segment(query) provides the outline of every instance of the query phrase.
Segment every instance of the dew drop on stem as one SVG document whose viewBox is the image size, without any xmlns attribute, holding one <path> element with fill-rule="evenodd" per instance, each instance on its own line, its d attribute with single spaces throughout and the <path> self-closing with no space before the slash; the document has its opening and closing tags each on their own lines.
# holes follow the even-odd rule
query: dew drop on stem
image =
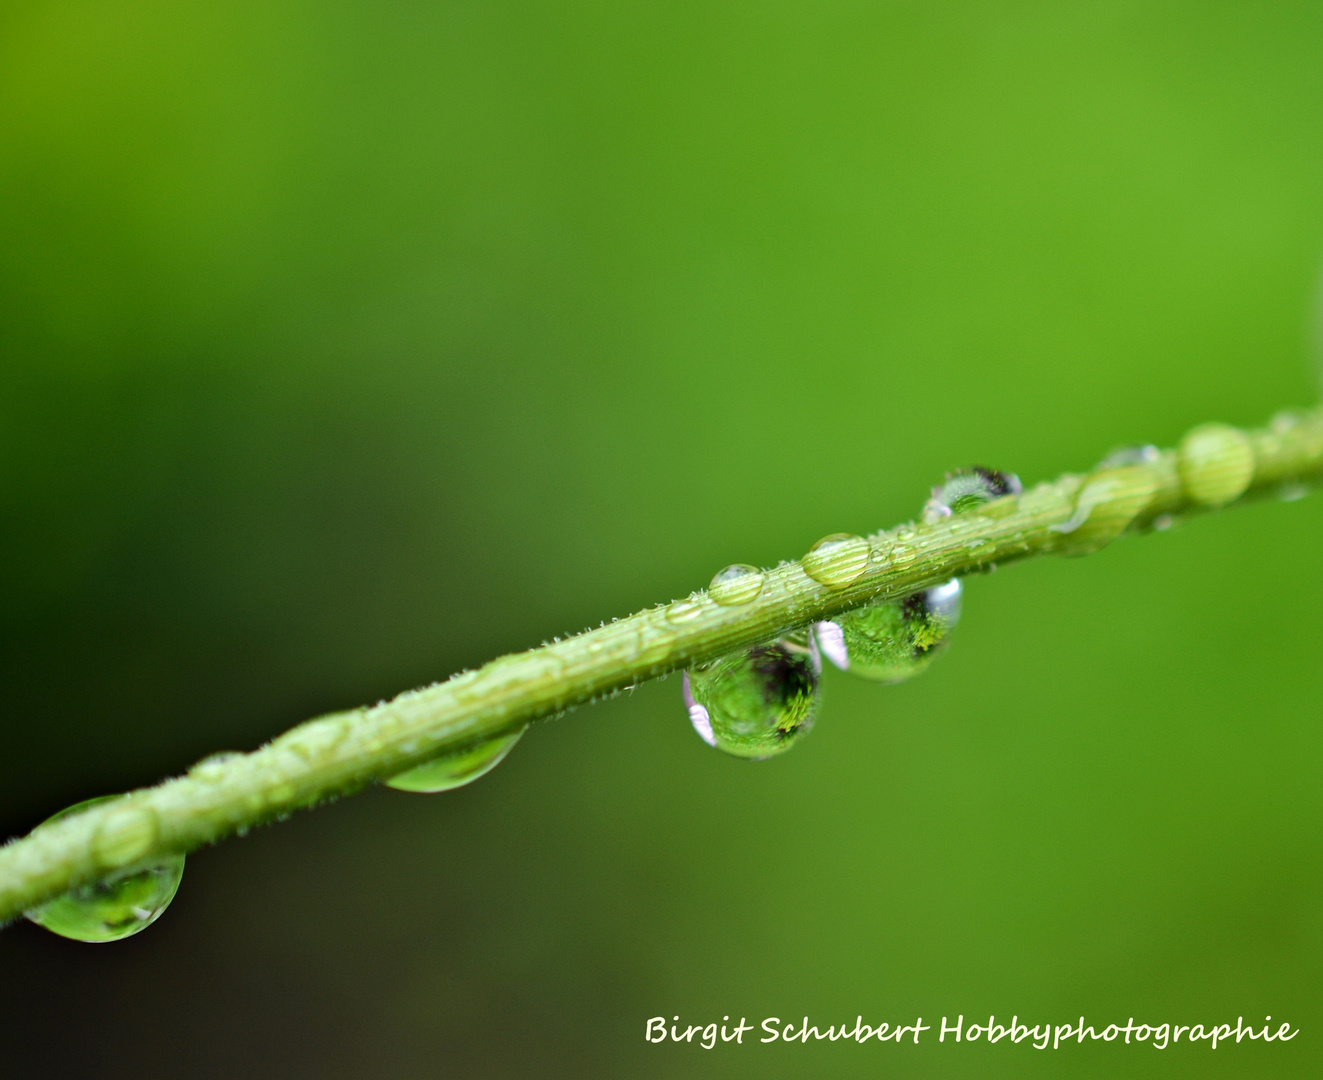
<svg viewBox="0 0 1323 1080">
<path fill-rule="evenodd" d="M 708 594 L 713 601 L 724 606 L 738 606 L 752 602 L 762 592 L 765 582 L 765 575 L 756 567 L 745 564 L 732 564 L 717 572 L 709 584 Z"/>
<path fill-rule="evenodd" d="M 765 759 L 786 752 L 811 730 L 819 700 L 819 675 L 815 650 L 807 644 L 784 640 L 766 643 L 732 653 L 683 674 L 683 693 L 690 721 L 703 741 L 729 754 L 746 759 Z"/>
<path fill-rule="evenodd" d="M 814 632 L 821 653 L 838 668 L 871 680 L 890 683 L 902 682 L 924 670 L 945 647 L 960 614 L 962 587 L 958 578 L 947 583 L 900 599 L 883 601 L 852 610 L 815 625 Z"/>
<path fill-rule="evenodd" d="M 820 584 L 833 589 L 841 589 L 857 580 L 867 567 L 872 551 L 871 545 L 863 538 L 854 534 L 837 533 L 821 538 L 803 558 L 802 565 L 806 574 Z"/>
<path fill-rule="evenodd" d="M 932 490 L 931 498 L 925 505 L 922 516 L 924 522 L 929 525 L 936 524 L 954 515 L 974 510 L 987 503 L 1004 496 L 1022 494 L 1023 488 L 1017 475 L 979 466 L 949 472 L 943 482 Z"/>
<path fill-rule="evenodd" d="M 389 778 L 385 781 L 386 785 L 397 790 L 419 793 L 434 793 L 451 790 L 468 784 L 487 774 L 503 760 L 522 736 L 526 728 L 521 728 L 515 732 L 484 741 L 475 745 L 441 755 Z"/>
<path fill-rule="evenodd" d="M 100 880 L 77 887 L 24 913 L 29 920 L 63 937 L 85 942 L 102 943 L 122 939 L 140 932 L 157 919 L 171 903 L 181 881 L 186 858 L 181 853 L 148 857 L 126 866 Z M 83 801 L 55 814 L 42 824 L 50 824 L 95 806 L 123 799 L 123 795 L 110 795 Z"/>
</svg>

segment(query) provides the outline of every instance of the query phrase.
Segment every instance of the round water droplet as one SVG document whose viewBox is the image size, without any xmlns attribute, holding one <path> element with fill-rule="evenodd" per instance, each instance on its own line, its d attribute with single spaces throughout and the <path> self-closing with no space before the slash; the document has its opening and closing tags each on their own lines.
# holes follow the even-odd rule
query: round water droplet
<svg viewBox="0 0 1323 1080">
<path fill-rule="evenodd" d="M 834 620 L 815 624 L 815 635 L 821 652 L 837 667 L 869 679 L 892 683 L 903 681 L 924 670 L 945 646 L 959 617 L 962 587 L 958 578 L 946 584 L 897 600 L 883 601 L 839 615 Z"/>
<path fill-rule="evenodd" d="M 665 608 L 665 620 L 673 624 L 679 625 L 689 622 L 703 614 L 703 604 L 702 599 L 696 596 L 691 597 L 673 602 Z"/>
<path fill-rule="evenodd" d="M 210 783 L 214 783 L 223 779 L 227 773 L 229 764 L 244 756 L 241 752 L 219 752 L 202 759 L 189 770 L 189 776 Z"/>
<path fill-rule="evenodd" d="M 487 774 L 501 762 L 523 735 L 525 728 L 511 734 L 495 738 L 455 752 L 445 754 L 396 775 L 385 781 L 386 785 L 398 790 L 421 793 L 435 793 L 461 787 Z"/>
<path fill-rule="evenodd" d="M 819 700 L 818 675 L 811 653 L 778 641 L 730 654 L 710 664 L 685 673 L 684 697 L 691 723 L 705 742 L 727 753 L 747 759 L 764 759 L 787 751 L 811 729 Z"/>
<path fill-rule="evenodd" d="M 931 497 L 923 510 L 922 519 L 927 524 L 935 524 L 953 515 L 973 510 L 997 498 L 1021 494 L 1024 489 L 1017 475 L 977 466 L 948 473 L 943 483 L 933 488 Z"/>
<path fill-rule="evenodd" d="M 1213 507 L 1220 506 L 1237 498 L 1246 490 L 1252 479 L 1255 467 L 1254 451 L 1248 437 L 1236 428 L 1221 424 L 1207 424 L 1192 430 L 1183 438 L 1178 450 L 1178 466 L 1181 482 L 1188 497 L 1198 503 Z"/>
<path fill-rule="evenodd" d="M 1141 446 L 1132 446 L 1119 448 L 1113 451 L 1098 464 L 1097 469 L 1103 469 L 1135 465 L 1152 465 L 1161 460 L 1162 455 L 1160 450 L 1152 444 Z"/>
<path fill-rule="evenodd" d="M 737 606 L 752 602 L 761 592 L 765 582 L 765 575 L 756 567 L 745 564 L 733 564 L 717 572 L 711 580 L 708 591 L 709 595 L 715 602 L 724 606 Z"/>
<path fill-rule="evenodd" d="M 1308 414 L 1298 410 L 1288 409 L 1280 412 L 1273 416 L 1269 423 L 1269 428 L 1274 434 L 1281 435 L 1287 434 L 1308 420 Z"/>
<path fill-rule="evenodd" d="M 130 865 L 99 881 L 78 887 L 24 913 L 29 920 L 61 936 L 85 942 L 109 942 L 136 934 L 155 921 L 171 902 L 181 881 L 185 860 L 184 855 L 165 855 Z M 96 805 L 124 798 L 121 794 L 86 800 L 57 813 L 42 824 L 49 824 Z"/>
<path fill-rule="evenodd" d="M 862 537 L 851 534 L 838 533 L 822 537 L 803 558 L 802 565 L 806 574 L 822 585 L 836 589 L 843 588 L 859 578 L 867 566 L 871 553 L 871 545 Z"/>
</svg>

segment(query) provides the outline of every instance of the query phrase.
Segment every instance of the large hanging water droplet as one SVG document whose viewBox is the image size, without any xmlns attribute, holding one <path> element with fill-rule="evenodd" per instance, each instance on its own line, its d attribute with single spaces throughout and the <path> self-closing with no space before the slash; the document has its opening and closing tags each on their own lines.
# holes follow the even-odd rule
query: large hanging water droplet
<svg viewBox="0 0 1323 1080">
<path fill-rule="evenodd" d="M 181 880 L 185 862 L 184 855 L 163 855 L 134 863 L 99 881 L 80 886 L 25 912 L 27 919 L 61 936 L 85 942 L 105 942 L 117 940 L 136 934 L 156 920 L 172 901 Z M 125 798 L 120 794 L 86 800 L 59 812 L 42 824 L 49 824 L 97 805 Z"/>
<path fill-rule="evenodd" d="M 511 734 L 488 740 L 458 751 L 445 754 L 396 775 L 385 781 L 386 785 L 398 790 L 421 793 L 434 793 L 458 788 L 474 781 L 491 771 L 505 758 L 526 729 L 520 729 Z"/>
<path fill-rule="evenodd" d="M 815 655 L 808 649 L 781 640 L 740 651 L 684 673 L 683 692 L 691 723 L 706 743 L 735 756 L 750 759 L 765 759 L 787 751 L 811 729 L 819 700 L 819 680 Z"/>
<path fill-rule="evenodd" d="M 816 624 L 815 633 L 820 650 L 835 666 L 865 678 L 892 683 L 903 681 L 919 673 L 931 663 L 949 640 L 950 632 L 959 618 L 962 589 L 959 578 L 945 584 L 898 600 L 889 600 L 856 609 L 838 616 L 833 620 Z"/>
<path fill-rule="evenodd" d="M 1023 487 L 1017 475 L 977 466 L 948 473 L 944 482 L 933 489 L 931 498 L 925 505 L 922 516 L 925 523 L 935 524 L 953 515 L 969 511 L 998 498 L 1022 493 Z"/>
<path fill-rule="evenodd" d="M 872 550 L 868 541 L 858 535 L 839 533 L 822 537 L 803 558 L 802 565 L 806 574 L 822 585 L 835 589 L 843 588 L 859 578 L 867 566 Z"/>
<path fill-rule="evenodd" d="M 709 584 L 708 594 L 715 602 L 724 606 L 737 606 L 752 602 L 761 592 L 765 582 L 765 575 L 756 567 L 744 564 L 733 564 L 717 572 Z"/>
</svg>

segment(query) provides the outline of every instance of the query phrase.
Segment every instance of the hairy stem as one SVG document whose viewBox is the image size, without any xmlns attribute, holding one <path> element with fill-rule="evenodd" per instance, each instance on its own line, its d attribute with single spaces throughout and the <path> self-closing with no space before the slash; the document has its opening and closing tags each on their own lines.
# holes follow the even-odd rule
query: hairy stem
<svg viewBox="0 0 1323 1080">
<path fill-rule="evenodd" d="M 167 853 L 185 852 L 383 779 L 451 750 L 508 732 L 571 706 L 707 660 L 880 598 L 903 596 L 957 577 L 1037 554 L 1088 554 L 1127 530 L 1162 528 L 1171 518 L 1210 510 L 1253 496 L 1290 490 L 1323 474 L 1323 411 L 1281 414 L 1264 430 L 1243 431 L 1218 424 L 1195 428 L 1174 451 L 1150 448 L 1116 455 L 1088 474 L 1066 476 L 933 524 L 906 524 L 861 540 L 820 547 L 804 562 L 786 562 L 768 572 L 760 592 L 745 603 L 721 605 L 703 592 L 526 652 L 514 654 L 383 704 L 326 716 L 300 725 L 254 752 L 207 759 L 184 775 L 52 823 L 0 848 L 0 923 L 66 890 Z"/>
</svg>

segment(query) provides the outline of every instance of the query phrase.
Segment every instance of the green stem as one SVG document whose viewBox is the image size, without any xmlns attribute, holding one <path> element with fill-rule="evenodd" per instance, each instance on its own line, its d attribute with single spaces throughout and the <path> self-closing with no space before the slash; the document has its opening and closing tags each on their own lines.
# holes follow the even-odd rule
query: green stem
<svg viewBox="0 0 1323 1080">
<path fill-rule="evenodd" d="M 702 592 L 539 648 L 504 658 L 377 706 L 334 714 L 302 724 L 252 753 L 209 759 L 180 777 L 38 828 L 0 849 L 0 923 L 69 889 L 161 854 L 185 852 L 399 773 L 446 751 L 518 729 L 530 721 L 820 620 L 876 599 L 903 596 L 960 576 L 1037 554 L 1085 554 L 1100 549 L 1124 531 L 1162 527 L 1167 518 L 1209 510 L 1319 477 L 1323 470 L 1323 411 L 1279 415 L 1266 430 L 1247 431 L 1211 424 L 1188 433 L 1177 450 L 1131 454 L 1084 475 L 1070 475 L 931 525 L 906 524 L 861 540 L 821 547 L 804 562 L 787 562 L 768 572 L 759 595 L 743 604 L 721 605 Z"/>
</svg>

